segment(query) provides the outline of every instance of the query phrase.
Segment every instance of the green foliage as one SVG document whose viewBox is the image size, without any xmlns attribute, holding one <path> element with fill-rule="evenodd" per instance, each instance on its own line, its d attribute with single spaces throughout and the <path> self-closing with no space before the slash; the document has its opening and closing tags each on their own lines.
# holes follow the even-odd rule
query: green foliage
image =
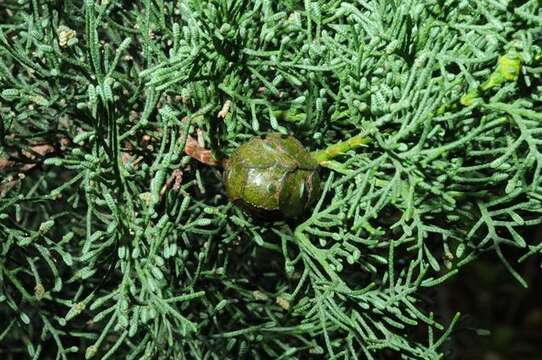
<svg viewBox="0 0 542 360">
<path fill-rule="evenodd" d="M 423 301 L 423 295 L 453 276 L 485 250 L 494 250 L 519 282 L 524 282 L 506 256 L 507 247 L 524 248 L 524 258 L 542 253 L 541 240 L 524 238 L 524 229 L 542 223 L 542 82 L 542 14 L 539 1 L 476 0 L 472 1 L 271 1 L 267 0 L 183 1 L 0 0 L 0 352 L 4 358 L 197 358 L 378 358 L 392 354 L 406 358 L 434 359 L 444 357 L 443 346 L 454 324 L 443 324 L 433 305 Z M 196 162 L 183 153 L 188 135 L 196 128 L 218 156 L 226 156 L 248 137 L 267 131 L 291 132 L 311 150 L 335 149 L 322 174 L 326 186 L 318 204 L 302 223 L 255 223 L 226 200 L 219 170 Z M 227 114 L 217 115 L 228 100 L 232 103 Z M 52 148 L 44 154 L 35 149 L 44 143 Z"/>
</svg>

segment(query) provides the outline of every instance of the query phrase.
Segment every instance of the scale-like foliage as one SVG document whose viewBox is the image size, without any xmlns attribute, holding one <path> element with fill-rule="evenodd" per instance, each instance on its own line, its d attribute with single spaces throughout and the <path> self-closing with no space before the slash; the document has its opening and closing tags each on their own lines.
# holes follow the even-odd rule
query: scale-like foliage
<svg viewBox="0 0 542 360">
<path fill-rule="evenodd" d="M 542 253 L 542 242 L 524 237 L 524 229 L 542 223 L 542 11 L 539 1 L 464 0 L 348 1 L 191 0 L 169 1 L 0 0 L 0 355 L 9 358 L 125 358 L 129 359 L 320 358 L 379 358 L 387 355 L 426 359 L 439 359 L 454 324 L 442 324 L 432 305 L 421 300 L 431 287 L 440 286 L 485 250 L 495 251 L 519 282 L 525 283 L 505 254 L 509 246 L 524 248 L 524 258 Z M 303 222 L 262 224 L 247 217 L 225 199 L 220 171 L 184 155 L 188 144 L 198 133 L 198 146 L 212 149 L 217 158 L 227 156 L 240 142 L 266 131 L 291 132 L 312 150 L 329 149 L 318 156 L 339 155 L 323 163 L 324 190 L 318 204 Z M 346 152 L 351 137 L 366 146 Z"/>
</svg>

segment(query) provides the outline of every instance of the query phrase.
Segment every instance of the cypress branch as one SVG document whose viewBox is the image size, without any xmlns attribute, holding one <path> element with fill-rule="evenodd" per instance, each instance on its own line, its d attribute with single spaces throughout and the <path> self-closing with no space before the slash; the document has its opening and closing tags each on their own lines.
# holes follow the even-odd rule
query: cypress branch
<svg viewBox="0 0 542 360">
<path fill-rule="evenodd" d="M 92 358 L 163 359 L 190 358 L 380 358 L 385 356 L 422 359 L 447 358 L 460 349 L 454 339 L 465 329 L 454 303 L 448 313 L 428 300 L 456 279 L 465 279 L 465 265 L 481 263 L 480 255 L 491 251 L 502 264 L 492 264 L 492 272 L 501 267 L 523 286 L 530 282 L 517 263 L 541 257 L 540 237 L 529 235 L 542 225 L 541 9 L 537 0 L 503 4 L 497 1 L 290 1 L 210 0 L 120 2 L 71 0 L 53 2 L 0 0 L 0 311 L 0 354 L 8 358 Z M 293 133 L 323 166 L 321 197 L 299 221 L 261 223 L 247 216 L 225 198 L 221 169 L 215 166 L 249 138 L 267 132 Z"/>
</svg>

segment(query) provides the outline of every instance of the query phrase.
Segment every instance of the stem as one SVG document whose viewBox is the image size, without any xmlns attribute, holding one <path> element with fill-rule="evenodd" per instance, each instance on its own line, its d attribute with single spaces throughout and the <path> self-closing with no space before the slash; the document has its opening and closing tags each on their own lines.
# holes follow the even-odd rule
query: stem
<svg viewBox="0 0 542 360">
<path fill-rule="evenodd" d="M 511 51 L 499 57 L 496 68 L 487 80 L 476 89 L 471 90 L 460 98 L 447 104 L 444 104 L 435 111 L 435 115 L 442 115 L 445 111 L 453 110 L 461 106 L 470 106 L 477 99 L 488 91 L 496 87 L 500 86 L 506 82 L 512 82 L 516 81 L 520 73 L 522 60 L 520 55 L 512 49 Z"/>
<path fill-rule="evenodd" d="M 322 150 L 315 151 L 311 153 L 314 158 L 324 167 L 326 162 L 331 160 L 337 156 L 365 145 L 371 140 L 363 134 L 359 134 L 346 140 L 332 145 Z"/>
<path fill-rule="evenodd" d="M 443 105 L 438 108 L 433 115 L 436 116 L 441 115 L 447 111 L 456 109 L 460 106 L 469 106 L 477 99 L 488 91 L 501 85 L 507 82 L 512 82 L 516 81 L 520 74 L 522 58 L 516 51 L 512 50 L 504 55 L 499 57 L 496 68 L 487 80 L 476 89 L 470 91 L 458 99 Z M 325 149 L 312 152 L 312 156 L 324 167 L 332 167 L 330 161 L 337 156 L 365 145 L 370 142 L 369 138 L 363 134 L 359 134 L 349 139 L 330 146 Z"/>
</svg>

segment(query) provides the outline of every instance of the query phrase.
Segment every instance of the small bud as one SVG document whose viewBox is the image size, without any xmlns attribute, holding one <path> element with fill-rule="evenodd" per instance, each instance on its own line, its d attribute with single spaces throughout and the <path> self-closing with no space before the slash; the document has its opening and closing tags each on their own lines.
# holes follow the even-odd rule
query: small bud
<svg viewBox="0 0 542 360">
<path fill-rule="evenodd" d="M 45 291 L 44 287 L 41 283 L 37 283 L 34 288 L 34 294 L 37 300 L 40 301 L 43 297 L 45 293 Z"/>
<path fill-rule="evenodd" d="M 80 314 L 86 307 L 86 306 L 84 303 L 80 302 L 75 304 L 71 307 L 71 308 L 68 313 L 65 317 L 66 320 L 69 320 Z"/>
<path fill-rule="evenodd" d="M 62 25 L 60 27 L 59 25 L 57 32 L 59 44 L 60 47 L 65 48 L 73 44 L 71 40 L 76 38 L 76 32 L 72 29 L 66 26 Z"/>
<path fill-rule="evenodd" d="M 93 345 L 87 348 L 85 354 L 85 359 L 90 359 L 95 356 L 95 355 L 97 352 L 97 347 Z"/>
<path fill-rule="evenodd" d="M 283 297 L 280 296 L 276 298 L 276 302 L 279 306 L 285 310 L 289 310 L 290 306 L 290 304 L 288 300 L 287 300 Z"/>
<path fill-rule="evenodd" d="M 264 293 L 258 290 L 256 290 L 252 292 L 254 299 L 257 301 L 264 301 L 268 300 L 268 296 Z"/>
<path fill-rule="evenodd" d="M 54 220 L 50 220 L 40 224 L 39 230 L 38 230 L 41 235 L 45 234 L 54 226 L 55 222 Z"/>
</svg>

